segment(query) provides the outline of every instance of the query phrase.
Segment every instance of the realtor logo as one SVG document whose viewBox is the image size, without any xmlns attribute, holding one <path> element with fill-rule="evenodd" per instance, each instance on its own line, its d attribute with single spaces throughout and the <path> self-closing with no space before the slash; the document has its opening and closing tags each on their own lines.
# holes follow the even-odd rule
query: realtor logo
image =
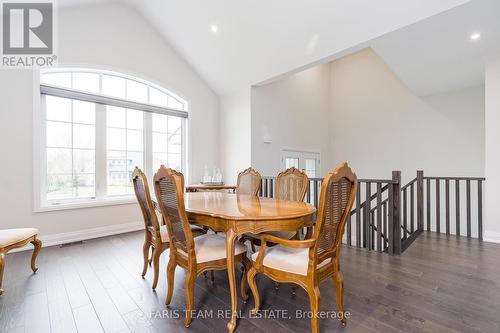
<svg viewBox="0 0 500 333">
<path fill-rule="evenodd" d="M 41 67 L 52 66 L 57 57 L 54 54 L 54 5 L 53 1 L 48 0 L 41 2 L 27 2 L 5 1 L 2 4 L 2 65 L 9 67 Z"/>
</svg>

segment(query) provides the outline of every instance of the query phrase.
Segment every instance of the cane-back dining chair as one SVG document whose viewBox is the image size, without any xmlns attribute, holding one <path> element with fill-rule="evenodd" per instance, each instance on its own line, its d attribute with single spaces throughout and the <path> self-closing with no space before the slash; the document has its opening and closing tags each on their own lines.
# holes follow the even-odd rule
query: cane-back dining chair
<svg viewBox="0 0 500 333">
<path fill-rule="evenodd" d="M 163 218 L 159 218 L 156 212 L 155 205 L 151 198 L 149 187 L 146 175 L 137 167 L 133 170 L 132 178 L 135 194 L 143 216 L 145 227 L 145 239 L 143 247 L 143 255 L 144 261 L 143 266 L 142 277 L 144 278 L 147 272 L 148 264 L 153 264 L 154 274 L 152 289 L 156 289 L 159 276 L 159 263 L 161 254 L 169 248 L 169 238 L 166 225 L 160 222 Z M 193 233 L 197 236 L 205 233 L 201 228 L 197 228 Z M 149 253 L 151 248 L 152 250 L 152 255 L 150 260 L 149 258 Z"/>
<path fill-rule="evenodd" d="M 274 198 L 284 200 L 303 202 L 306 194 L 308 182 L 308 177 L 305 173 L 294 167 L 288 169 L 279 173 L 276 178 L 275 187 L 275 193 Z M 294 238 L 299 239 L 298 231 L 271 231 L 267 233 L 281 238 L 290 239 Z M 242 236 L 242 241 L 249 240 L 253 250 L 255 253 L 255 246 L 260 246 L 260 234 L 246 234 Z"/>
<path fill-rule="evenodd" d="M 326 279 L 332 279 L 335 286 L 337 310 L 339 318 L 344 326 L 346 322 L 343 303 L 343 278 L 340 268 L 340 249 L 346 221 L 354 200 L 357 189 L 357 177 L 346 163 L 342 163 L 326 176 L 322 184 L 320 198 L 318 214 L 312 237 L 304 240 L 289 240 L 265 234 L 261 236 L 262 245 L 257 253 L 252 254 L 252 266 L 248 273 L 248 282 L 253 294 L 255 302 L 254 312 L 258 312 L 260 305 L 259 295 L 255 281 L 255 275 L 260 272 L 277 282 L 288 282 L 300 285 L 309 295 L 311 311 L 311 329 L 313 333 L 319 332 L 318 319 L 318 314 L 320 303 L 320 295 L 319 284 Z M 279 245 L 267 248 L 268 241 Z"/>
<path fill-rule="evenodd" d="M 227 268 L 226 253 L 226 237 L 218 234 L 207 234 L 194 238 L 189 224 L 184 202 L 184 194 L 182 189 L 183 175 L 162 165 L 154 177 L 155 192 L 159 207 L 165 219 L 170 237 L 170 256 L 167 268 L 167 280 L 168 288 L 166 300 L 166 305 L 170 304 L 173 294 L 175 271 L 177 265 L 186 270 L 185 290 L 186 302 L 186 316 L 184 324 L 187 328 L 191 324 L 194 296 L 195 280 L 200 274 L 210 270 L 223 270 Z M 246 256 L 247 250 L 245 245 L 239 243 L 235 244 L 235 262 L 243 263 L 244 273 L 241 285 L 241 296 L 245 301 L 249 298 L 246 292 L 246 276 L 250 263 Z"/>
<path fill-rule="evenodd" d="M 250 167 L 239 173 L 237 180 L 237 184 L 236 191 L 237 194 L 244 194 L 248 195 L 257 196 L 261 185 L 261 175 L 257 171 Z"/>
</svg>

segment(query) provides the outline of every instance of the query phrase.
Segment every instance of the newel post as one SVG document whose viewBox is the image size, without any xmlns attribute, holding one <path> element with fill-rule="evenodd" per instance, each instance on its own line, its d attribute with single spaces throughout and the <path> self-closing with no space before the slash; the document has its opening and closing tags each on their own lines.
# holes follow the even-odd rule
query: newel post
<svg viewBox="0 0 500 333">
<path fill-rule="evenodd" d="M 401 223 L 400 219 L 401 205 L 400 195 L 401 189 L 401 171 L 392 171 L 392 179 L 393 181 L 390 185 L 388 197 L 389 209 L 389 230 L 388 241 L 389 239 L 388 253 L 392 255 L 396 255 L 401 254 Z"/>
<path fill-rule="evenodd" d="M 418 170 L 417 173 L 417 230 L 422 231 L 424 230 L 424 174 L 423 170 Z"/>
</svg>

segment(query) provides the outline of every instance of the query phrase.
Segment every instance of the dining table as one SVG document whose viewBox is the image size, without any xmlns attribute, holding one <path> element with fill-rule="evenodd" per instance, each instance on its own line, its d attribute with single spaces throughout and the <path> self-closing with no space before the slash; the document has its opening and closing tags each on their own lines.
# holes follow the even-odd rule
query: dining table
<svg viewBox="0 0 500 333">
<path fill-rule="evenodd" d="M 316 211 L 315 206 L 302 202 L 298 202 L 240 194 L 220 192 L 194 192 L 185 194 L 185 206 L 188 218 L 192 224 L 207 227 L 217 232 L 225 233 L 226 239 L 227 268 L 230 288 L 231 308 L 231 318 L 227 326 L 228 332 L 233 333 L 237 324 L 237 295 L 235 275 L 235 263 L 234 258 L 235 246 L 238 236 L 247 233 L 256 234 L 271 231 L 295 231 L 303 227 L 312 226 Z"/>
</svg>

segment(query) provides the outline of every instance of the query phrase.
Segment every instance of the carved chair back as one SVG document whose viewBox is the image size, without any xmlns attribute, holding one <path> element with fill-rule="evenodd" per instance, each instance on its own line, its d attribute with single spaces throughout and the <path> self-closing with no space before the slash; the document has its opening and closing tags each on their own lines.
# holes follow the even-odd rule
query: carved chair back
<svg viewBox="0 0 500 333">
<path fill-rule="evenodd" d="M 320 200 L 318 210 L 318 215 L 313 237 L 318 241 L 313 249 L 314 253 L 317 257 L 317 264 L 330 257 L 332 259 L 339 254 L 339 249 L 342 239 L 346 222 L 354 201 L 357 189 L 357 178 L 348 165 L 344 162 L 338 166 L 324 178 L 321 189 Z"/>
<path fill-rule="evenodd" d="M 160 224 L 154 206 L 153 202 L 152 202 L 146 175 L 137 167 L 135 167 L 132 176 L 133 185 L 136 197 L 142 212 L 146 230 L 153 230 L 157 238 L 161 240 L 160 231 Z"/>
<path fill-rule="evenodd" d="M 192 234 L 185 208 L 184 199 L 184 178 L 182 174 L 172 169 L 166 168 L 163 164 L 155 175 L 154 180 L 155 192 L 160 210 L 165 220 L 170 240 L 171 250 L 175 251 L 180 250 L 190 257 L 194 257 L 194 243 Z"/>
<path fill-rule="evenodd" d="M 299 170 L 294 167 L 292 167 L 280 173 L 279 173 L 276 179 L 275 194 L 275 198 L 285 200 L 303 202 L 307 189 L 308 181 L 308 176 L 303 172 Z"/>
<path fill-rule="evenodd" d="M 236 192 L 238 194 L 245 194 L 250 195 L 257 196 L 261 185 L 261 175 L 257 171 L 250 167 L 239 173 L 237 181 L 237 185 Z"/>
</svg>

